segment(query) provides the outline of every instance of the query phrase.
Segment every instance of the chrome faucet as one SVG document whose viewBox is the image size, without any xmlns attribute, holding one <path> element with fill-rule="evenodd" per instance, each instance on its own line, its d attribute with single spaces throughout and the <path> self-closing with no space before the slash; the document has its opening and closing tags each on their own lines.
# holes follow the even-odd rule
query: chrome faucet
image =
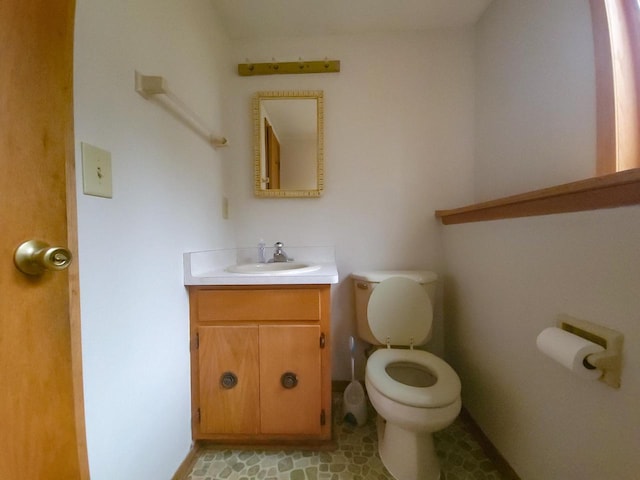
<svg viewBox="0 0 640 480">
<path fill-rule="evenodd" d="M 270 264 L 272 262 L 285 262 L 289 261 L 289 259 L 286 253 L 284 252 L 283 247 L 284 246 L 282 242 L 277 242 L 274 244 L 275 250 L 273 256 L 273 258 L 269 260 Z"/>
</svg>

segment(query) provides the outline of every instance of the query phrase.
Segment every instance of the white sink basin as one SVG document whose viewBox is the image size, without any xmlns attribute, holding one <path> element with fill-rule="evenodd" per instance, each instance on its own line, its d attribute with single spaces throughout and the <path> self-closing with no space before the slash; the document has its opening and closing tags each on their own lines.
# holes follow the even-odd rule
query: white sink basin
<svg viewBox="0 0 640 480">
<path fill-rule="evenodd" d="M 321 266 L 316 264 L 297 262 L 274 262 L 272 263 L 249 263 L 229 266 L 225 270 L 230 273 L 249 274 L 254 275 L 258 274 L 273 275 L 300 273 L 306 273 L 321 269 Z"/>
</svg>

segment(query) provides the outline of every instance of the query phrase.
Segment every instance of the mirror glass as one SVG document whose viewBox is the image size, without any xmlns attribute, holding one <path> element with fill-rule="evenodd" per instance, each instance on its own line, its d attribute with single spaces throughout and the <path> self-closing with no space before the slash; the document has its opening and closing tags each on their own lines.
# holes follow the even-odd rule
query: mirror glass
<svg viewBox="0 0 640 480">
<path fill-rule="evenodd" d="M 256 93 L 253 103 L 254 145 L 254 191 L 256 196 L 269 197 L 320 197 L 324 186 L 323 143 L 323 91 L 269 91 Z"/>
</svg>

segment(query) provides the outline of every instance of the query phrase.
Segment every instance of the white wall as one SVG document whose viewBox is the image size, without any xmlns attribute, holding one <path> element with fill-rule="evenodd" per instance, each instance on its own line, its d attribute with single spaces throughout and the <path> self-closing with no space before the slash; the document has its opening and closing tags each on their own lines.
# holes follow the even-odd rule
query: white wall
<svg viewBox="0 0 640 480">
<path fill-rule="evenodd" d="M 93 480 L 170 478 L 185 457 L 191 444 L 188 315 L 188 302 L 182 279 L 182 252 L 233 245 L 232 231 L 221 215 L 224 152 L 218 152 L 153 103 L 145 100 L 134 91 L 134 70 L 166 77 L 172 90 L 213 128 L 224 130 L 221 102 L 230 73 L 225 70 L 228 44 L 215 20 L 209 0 L 193 0 L 187 3 L 177 0 L 112 0 L 105 2 L 78 0 L 77 5 L 75 57 L 75 127 L 77 144 L 87 142 L 112 152 L 113 200 L 82 195 L 80 149 L 76 151 L 78 170 L 79 259 L 81 279 L 82 330 L 86 420 L 90 469 Z"/>
<path fill-rule="evenodd" d="M 463 402 L 482 429 L 524 480 L 636 479 L 640 466 L 637 450 L 640 433 L 640 294 L 640 206 L 619 209 L 452 226 L 444 228 L 448 276 L 445 285 L 446 296 L 447 358 L 460 375 L 463 387 Z M 561 312 L 615 329 L 625 334 L 622 388 L 616 391 L 602 383 L 584 381 L 536 350 L 536 337 L 545 328 L 553 325 Z"/>
<path fill-rule="evenodd" d="M 585 178 L 595 175 L 595 76 L 592 27 L 588 1 L 580 0 L 494 0 L 477 25 L 475 43 L 476 84 L 475 201 L 482 201 Z"/>
<path fill-rule="evenodd" d="M 522 478 L 528 480 L 635 479 L 640 469 L 637 447 L 640 436 L 640 346 L 640 207 L 635 207 L 443 227 L 447 274 L 445 285 L 447 358 L 462 378 L 463 402 L 476 421 Z M 592 38 L 583 33 L 590 25 L 587 1 L 535 1 L 496 0 L 478 25 L 477 129 L 476 188 L 478 200 L 590 176 L 595 164 L 595 147 L 591 131 L 594 119 L 592 91 L 593 74 L 575 61 L 592 51 Z M 561 312 L 615 329 L 625 334 L 624 361 L 621 390 L 615 390 L 602 383 L 584 381 L 537 351 L 534 341 L 541 330 L 553 325 Z M 531 68 L 552 62 L 569 67 L 566 73 L 567 84 L 548 68 Z M 545 29 L 523 20 L 523 13 L 546 21 Z M 554 77 L 552 96 L 537 89 L 547 83 Z M 504 46 L 512 46 L 519 53 L 511 56 Z M 560 119 L 569 120 L 569 126 L 559 126 Z M 548 125 L 532 122 L 546 118 Z"/>
<path fill-rule="evenodd" d="M 292 75 L 237 78 L 232 85 L 231 110 L 238 113 L 233 120 L 234 147 L 230 150 L 232 175 L 230 210 L 239 246 L 253 246 L 262 238 L 269 244 L 279 241 L 292 246 L 335 245 L 340 282 L 333 290 L 333 379 L 349 379 L 348 336 L 354 333 L 353 294 L 348 274 L 357 270 L 402 268 L 442 270 L 442 258 L 439 231 L 433 212 L 439 207 L 464 203 L 471 201 L 473 125 L 473 89 L 472 30 L 468 29 L 426 33 L 322 37 L 233 42 L 232 69 L 247 58 L 254 62 L 303 58 L 310 60 L 328 58 L 341 60 L 341 72 L 336 74 Z M 259 90 L 323 90 L 325 97 L 325 194 L 319 199 L 266 199 L 253 197 L 253 164 L 250 108 L 252 95 Z M 441 326 L 438 313 L 433 349 L 441 352 Z"/>
</svg>

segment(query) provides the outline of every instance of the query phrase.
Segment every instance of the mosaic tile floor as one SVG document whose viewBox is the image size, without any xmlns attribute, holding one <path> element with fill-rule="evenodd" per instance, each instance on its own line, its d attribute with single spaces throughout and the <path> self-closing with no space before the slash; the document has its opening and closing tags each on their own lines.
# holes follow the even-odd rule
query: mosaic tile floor
<svg viewBox="0 0 640 480">
<path fill-rule="evenodd" d="M 377 435 L 375 425 L 375 413 L 370 407 L 368 423 L 361 427 L 355 427 L 338 417 L 334 422 L 334 434 L 339 448 L 332 451 L 254 451 L 223 449 L 203 449 L 196 462 L 188 480 L 376 480 L 393 480 L 377 455 Z M 506 480 L 486 456 L 468 427 L 460 417 L 448 428 L 433 435 L 443 474 L 441 480 Z M 334 412 L 341 413 L 341 399 L 337 395 L 334 399 Z"/>
</svg>

